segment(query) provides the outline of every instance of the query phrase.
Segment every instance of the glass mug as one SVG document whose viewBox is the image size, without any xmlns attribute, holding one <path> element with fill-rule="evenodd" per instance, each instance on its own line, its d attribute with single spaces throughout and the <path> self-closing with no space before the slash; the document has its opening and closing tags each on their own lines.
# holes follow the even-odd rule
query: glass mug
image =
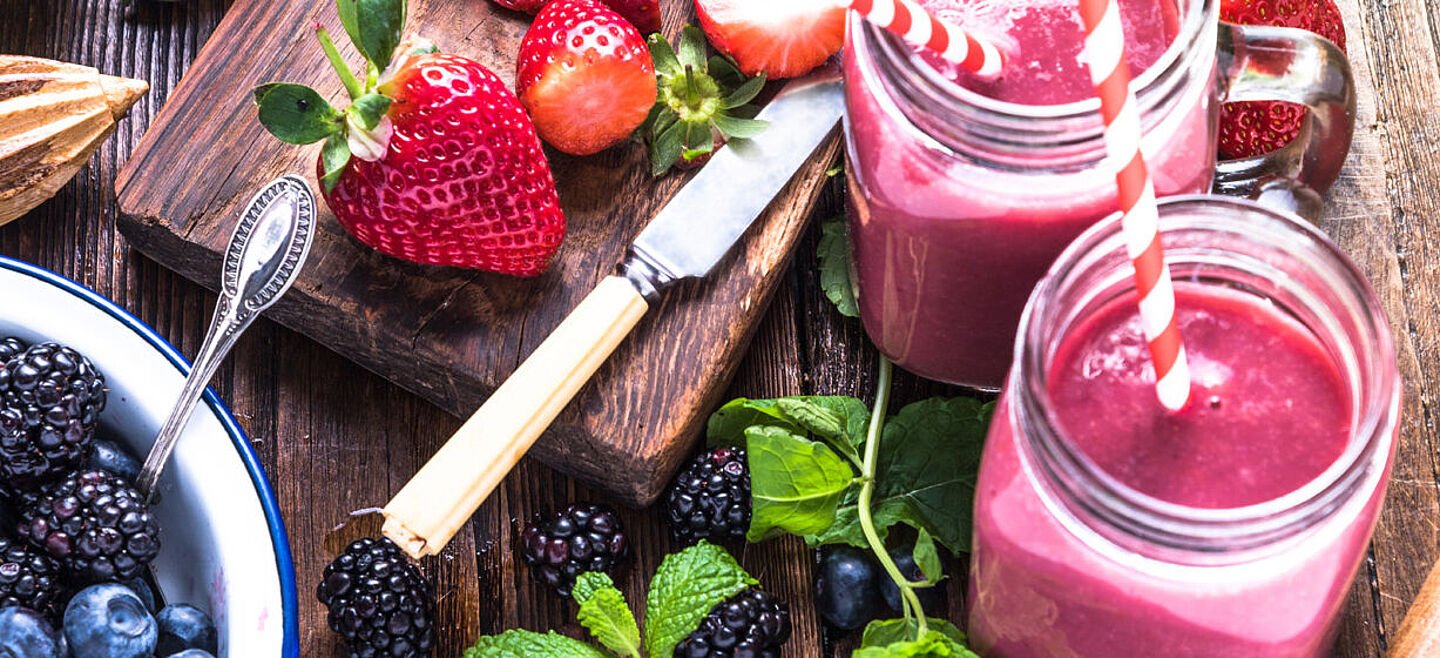
<svg viewBox="0 0 1440 658">
<path fill-rule="evenodd" d="M 1208 467 L 1188 458 L 1151 462 L 1147 479 L 1117 475 L 1124 469 L 1101 465 L 1114 432 L 1149 433 L 1143 442 L 1177 452 L 1178 422 L 1151 401 L 1158 417 L 1076 406 L 1086 395 L 1115 398 L 1110 378 L 1136 372 L 1107 359 L 1114 334 L 1093 331 L 1100 309 L 1119 300 L 1133 314 L 1133 276 L 1116 215 L 1090 229 L 1065 251 L 1036 288 L 1023 314 L 1013 366 L 990 428 L 977 485 L 968 631 L 981 654 L 1005 658 L 1047 655 L 1082 657 L 1322 656 L 1333 642 L 1336 622 L 1376 523 L 1397 442 L 1401 389 L 1389 325 L 1369 282 L 1327 237 L 1299 217 L 1246 200 L 1217 196 L 1180 196 L 1160 203 L 1163 238 L 1177 288 L 1214 295 L 1181 299 L 1195 313 L 1214 313 L 1216 301 L 1240 300 L 1269 340 L 1306 347 L 1313 363 L 1324 364 L 1322 394 L 1301 395 L 1295 371 L 1274 343 L 1245 339 L 1239 322 L 1213 322 L 1222 327 L 1202 344 L 1209 354 L 1192 352 L 1196 412 L 1247 421 L 1247 430 L 1232 435 L 1236 445 L 1273 449 L 1276 460 L 1261 458 L 1266 449 L 1230 459 L 1244 466 L 1218 465 L 1229 477 L 1192 477 Z M 1279 438 L 1305 432 L 1291 421 L 1322 407 L 1348 422 L 1328 425 L 1334 438 L 1306 470 L 1295 468 L 1307 447 Z M 1242 396 L 1234 382 L 1256 376 L 1275 392 Z M 1215 505 L 1251 486 L 1267 492 L 1241 504 Z M 1134 381 L 1155 381 L 1147 356 L 1124 362 L 1143 365 Z M 1271 404 L 1295 405 L 1292 417 L 1279 418 Z M 1198 446 L 1192 452 L 1212 458 L 1219 453 Z M 1084 364 L 1084 377 L 1075 378 L 1074 364 Z M 1143 354 L 1143 341 L 1136 341 L 1132 355 Z"/>
<path fill-rule="evenodd" d="M 1016 326 L 1028 294 L 1052 261 L 1075 236 L 1116 208 L 1114 170 L 1106 161 L 1097 99 L 1052 106 L 1019 105 L 986 98 L 945 79 L 899 40 L 852 15 L 844 54 L 850 227 L 860 310 L 868 335 L 889 358 L 907 370 L 932 379 L 994 390 L 1001 384 L 1009 365 Z M 1180 23 L 1172 45 L 1134 83 L 1145 129 L 1142 144 L 1160 196 L 1218 191 L 1249 196 L 1255 181 L 1275 176 L 1300 180 L 1323 193 L 1337 176 L 1353 130 L 1354 90 L 1346 57 L 1328 42 L 1300 29 L 1237 27 L 1217 22 L 1217 0 L 1178 0 Z M 1313 109 L 1301 136 L 1282 151 L 1256 159 L 1215 163 L 1217 112 L 1221 101 L 1274 99 L 1305 103 Z"/>
</svg>

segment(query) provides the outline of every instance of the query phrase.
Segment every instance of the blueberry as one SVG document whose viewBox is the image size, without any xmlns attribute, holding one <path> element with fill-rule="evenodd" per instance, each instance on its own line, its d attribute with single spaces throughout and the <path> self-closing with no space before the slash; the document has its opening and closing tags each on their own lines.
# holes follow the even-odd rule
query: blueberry
<svg viewBox="0 0 1440 658">
<path fill-rule="evenodd" d="M 157 600 L 153 589 L 143 577 L 136 577 L 119 582 L 128 588 L 144 603 L 147 610 L 153 614 L 158 611 L 157 606 Z"/>
<path fill-rule="evenodd" d="M 815 585 L 815 594 L 818 612 L 828 625 L 845 630 L 852 630 L 861 627 L 874 617 L 877 599 L 877 587 L 880 573 L 866 552 L 847 546 L 841 546 L 829 550 L 823 557 Z"/>
<path fill-rule="evenodd" d="M 64 632 L 75 658 L 147 658 L 153 654 L 158 634 L 156 622 L 137 595 L 126 587 L 112 582 L 88 587 L 74 596 L 67 607 L 64 616 Z"/>
<path fill-rule="evenodd" d="M 213 654 L 203 650 L 197 649 L 186 649 L 176 653 L 170 654 L 164 658 L 214 658 Z"/>
<path fill-rule="evenodd" d="M 44 619 L 40 614 L 26 608 L 18 607 L 0 608 L 0 658 L 60 658 L 64 655 L 60 637 Z"/>
<path fill-rule="evenodd" d="M 133 483 L 138 477 L 141 467 L 140 462 L 123 447 L 114 441 L 96 438 L 88 464 L 90 468 L 105 470 L 118 475 L 128 482 Z"/>
<path fill-rule="evenodd" d="M 912 582 L 926 581 L 926 575 L 920 570 L 913 557 L 913 544 L 889 549 L 889 555 L 904 576 Z M 943 588 L 933 586 L 914 590 L 927 615 L 937 616 L 944 605 L 945 599 Z M 901 611 L 901 597 L 899 589 L 889 577 L 881 577 L 880 589 L 886 604 L 892 610 Z"/>
<path fill-rule="evenodd" d="M 186 649 L 202 649 L 212 655 L 218 651 L 217 630 L 213 621 L 207 614 L 192 606 L 185 604 L 176 604 L 165 607 L 156 616 L 159 633 L 155 654 L 163 656 L 180 652 Z"/>
</svg>

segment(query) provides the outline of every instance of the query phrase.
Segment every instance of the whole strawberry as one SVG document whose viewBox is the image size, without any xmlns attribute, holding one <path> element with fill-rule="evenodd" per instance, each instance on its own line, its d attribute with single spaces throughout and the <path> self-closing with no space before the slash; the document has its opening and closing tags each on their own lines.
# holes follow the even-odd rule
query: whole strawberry
<svg viewBox="0 0 1440 658">
<path fill-rule="evenodd" d="M 271 83 L 255 89 L 260 121 L 277 139 L 297 145 L 325 141 L 317 166 L 326 200 L 340 224 L 358 240 L 384 254 L 423 264 L 462 267 L 525 276 L 543 273 L 563 239 L 565 224 L 553 178 L 534 129 L 519 103 L 495 74 L 473 60 L 437 52 L 433 45 L 419 39 L 401 45 L 405 0 L 372 0 L 359 12 L 354 0 L 337 0 L 340 18 L 357 49 L 366 59 L 366 68 L 359 78 L 348 69 L 325 28 L 317 26 L 317 37 L 353 101 L 344 111 L 334 108 L 316 91 L 298 84 Z"/>
<path fill-rule="evenodd" d="M 623 17 L 642 33 L 647 34 L 660 31 L 662 27 L 662 19 L 660 11 L 659 0 L 603 0 L 604 3 Z M 536 14 L 553 0 L 493 0 L 497 4 L 505 8 L 532 14 Z"/>
<path fill-rule="evenodd" d="M 616 12 L 597 0 L 554 0 L 541 11 L 520 44 L 516 88 L 541 137 L 557 149 L 575 155 L 590 155 L 627 139 L 646 118 L 656 99 L 657 84 L 654 64 L 641 34 Z"/>
<path fill-rule="evenodd" d="M 1219 152 L 1222 159 L 1247 158 L 1271 152 L 1288 144 L 1299 135 L 1307 111 L 1303 105 L 1274 101 L 1250 101 L 1224 104 L 1221 112 L 1219 138 Z M 1328 39 L 1345 52 L 1346 46 L 1344 27 L 1339 10 L 1332 0 L 1221 0 L 1220 19 L 1237 24 L 1290 27 L 1308 30 Z"/>
</svg>

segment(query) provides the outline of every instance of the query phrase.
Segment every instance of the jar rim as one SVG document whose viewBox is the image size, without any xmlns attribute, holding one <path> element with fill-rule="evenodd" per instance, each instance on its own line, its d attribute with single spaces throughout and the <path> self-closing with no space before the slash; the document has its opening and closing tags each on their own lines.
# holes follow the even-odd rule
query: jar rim
<svg viewBox="0 0 1440 658">
<path fill-rule="evenodd" d="M 1351 394 L 1356 404 L 1350 439 L 1344 451 L 1325 471 L 1300 487 L 1277 498 L 1234 508 L 1199 508 L 1166 501 L 1141 492 L 1109 475 L 1065 437 L 1048 396 L 1049 323 L 1062 310 L 1050 308 L 1087 263 L 1086 257 L 1125 249 L 1118 213 L 1094 225 L 1066 248 L 1034 290 L 1022 316 L 1013 367 L 1010 411 L 1025 454 L 1045 484 L 1076 504 L 1079 512 L 1101 524 L 1107 537 L 1117 536 L 1185 554 L 1238 554 L 1263 548 L 1299 534 L 1328 517 L 1364 482 L 1379 476 L 1372 467 L 1382 450 L 1387 457 L 1398 421 L 1400 391 L 1393 339 L 1373 287 L 1350 258 L 1324 233 L 1295 216 L 1243 199 L 1203 195 L 1169 197 L 1160 202 L 1162 232 L 1221 230 L 1259 240 L 1268 235 L 1276 245 L 1304 242 L 1314 247 L 1321 267 L 1330 268 L 1344 288 L 1337 293 L 1358 304 L 1366 348 L 1356 359 L 1359 368 L 1375 368 Z"/>
</svg>

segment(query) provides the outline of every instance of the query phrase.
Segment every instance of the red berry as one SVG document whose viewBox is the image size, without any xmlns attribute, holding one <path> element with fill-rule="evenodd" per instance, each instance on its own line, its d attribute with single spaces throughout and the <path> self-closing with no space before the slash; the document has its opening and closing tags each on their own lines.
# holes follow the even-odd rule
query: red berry
<svg viewBox="0 0 1440 658">
<path fill-rule="evenodd" d="M 1219 134 L 1219 152 L 1222 159 L 1247 158 L 1271 152 L 1288 144 L 1298 136 L 1307 111 L 1302 105 L 1273 101 L 1252 101 L 1224 104 L 1221 111 Z M 1240 24 L 1291 27 L 1312 31 L 1332 41 L 1344 52 L 1346 46 L 1343 22 L 1338 8 L 1332 0 L 1221 0 L 1221 20 Z"/>
<path fill-rule="evenodd" d="M 383 158 L 372 163 L 353 157 L 333 190 L 324 196 L 340 223 L 360 241 L 388 255 L 420 263 L 471 268 L 525 276 L 542 273 L 564 237 L 565 224 L 553 178 L 534 130 L 517 100 L 494 73 L 474 61 L 454 55 L 432 54 L 413 57 L 381 90 L 394 100 L 387 114 L 395 129 Z"/>
<path fill-rule="evenodd" d="M 537 13 L 549 0 L 492 0 L 497 4 L 508 9 L 533 14 Z"/>
<path fill-rule="evenodd" d="M 660 31 L 662 27 L 662 19 L 658 0 L 602 0 L 606 4 L 617 12 L 641 32 L 646 34 Z M 493 0 L 498 4 L 508 9 L 534 14 L 538 13 L 542 8 L 551 2 L 551 0 Z"/>
<path fill-rule="evenodd" d="M 653 61 L 640 33 L 615 11 L 595 0 L 556 0 L 542 10 L 520 44 L 516 88 L 541 137 L 559 150 L 579 156 L 598 152 L 628 138 L 645 119 L 655 102 L 657 85 Z"/>
<path fill-rule="evenodd" d="M 845 10 L 831 0 L 695 0 L 701 25 L 712 46 L 734 58 L 742 72 L 751 76 L 763 73 L 772 79 L 800 76 L 816 67 L 842 48 L 845 30 Z"/>
</svg>

